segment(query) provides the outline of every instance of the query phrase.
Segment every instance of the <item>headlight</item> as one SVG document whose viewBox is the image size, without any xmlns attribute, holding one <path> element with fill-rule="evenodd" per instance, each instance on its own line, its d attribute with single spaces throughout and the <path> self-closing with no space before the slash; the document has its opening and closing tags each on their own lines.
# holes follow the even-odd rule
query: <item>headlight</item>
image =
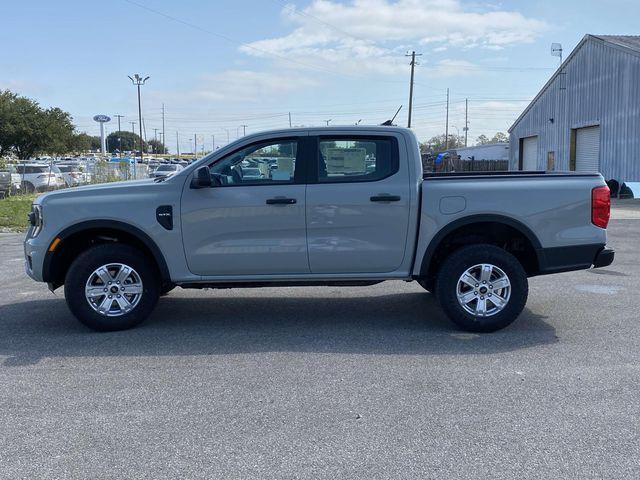
<svg viewBox="0 0 640 480">
<path fill-rule="evenodd" d="M 33 204 L 32 207 L 32 211 L 28 215 L 29 223 L 33 226 L 32 234 L 32 238 L 38 235 L 42 229 L 43 225 L 42 209 L 41 205 Z"/>
</svg>

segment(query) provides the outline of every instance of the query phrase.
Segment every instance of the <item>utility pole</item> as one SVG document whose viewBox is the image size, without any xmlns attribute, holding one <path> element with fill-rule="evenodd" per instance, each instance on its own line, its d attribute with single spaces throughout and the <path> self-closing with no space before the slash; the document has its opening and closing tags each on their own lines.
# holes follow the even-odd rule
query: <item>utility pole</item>
<svg viewBox="0 0 640 480">
<path fill-rule="evenodd" d="M 216 135 L 212 134 L 212 152 L 216 151 L 215 150 L 215 136 Z"/>
<path fill-rule="evenodd" d="M 411 128 L 412 112 L 413 95 L 414 79 L 414 72 L 416 63 L 415 56 L 421 56 L 421 54 L 417 54 L 413 50 L 410 55 L 408 54 L 404 55 L 411 58 L 410 67 L 411 65 L 410 84 L 408 115 L 408 121 L 407 128 Z"/>
<path fill-rule="evenodd" d="M 179 134 L 176 130 L 176 149 L 177 155 L 179 158 L 180 154 L 179 139 Z"/>
<path fill-rule="evenodd" d="M 447 88 L 446 109 L 446 119 L 445 140 L 445 150 L 449 150 L 449 132 L 448 134 L 449 128 L 449 88 Z"/>
<path fill-rule="evenodd" d="M 166 141 L 165 132 L 165 107 L 163 102 L 162 105 L 162 136 L 163 148 Z M 163 150 L 164 153 L 164 148 Z"/>
<path fill-rule="evenodd" d="M 142 130 L 143 128 L 141 110 L 141 98 L 140 87 L 149 79 L 149 75 L 143 78 L 138 74 L 135 74 L 134 77 L 129 76 L 130 80 L 132 81 L 133 85 L 137 86 L 138 105 L 139 117 L 140 148 L 140 152 L 141 156 L 140 159 L 142 163 L 144 153 L 143 134 Z M 135 168 L 135 157 L 134 160 L 134 172 L 138 169 Z M 134 173 L 134 178 L 138 176 Z"/>
<path fill-rule="evenodd" d="M 137 122 L 132 121 L 128 122 L 131 124 L 132 128 L 132 132 L 135 136 L 135 125 Z M 135 149 L 135 146 L 134 147 Z"/>
<path fill-rule="evenodd" d="M 465 99 L 465 125 L 464 129 L 465 133 L 465 147 L 467 147 L 468 133 L 468 99 Z"/>
<path fill-rule="evenodd" d="M 122 115 L 115 115 L 115 116 L 118 120 L 118 138 L 119 146 L 118 144 L 119 153 L 119 157 L 123 156 L 122 155 L 121 132 L 121 118 L 125 117 Z"/>
<path fill-rule="evenodd" d="M 153 128 L 154 132 L 154 140 L 157 141 L 157 133 L 159 129 L 157 128 Z"/>
<path fill-rule="evenodd" d="M 288 113 L 289 123 L 289 128 L 293 127 L 292 126 L 291 116 L 291 112 Z"/>
<path fill-rule="evenodd" d="M 243 127 L 243 136 L 246 136 L 246 131 L 247 125 L 243 125 L 245 124 L 239 126 Z"/>
<path fill-rule="evenodd" d="M 194 160 L 197 159 L 197 137 L 195 133 L 194 134 Z"/>
</svg>

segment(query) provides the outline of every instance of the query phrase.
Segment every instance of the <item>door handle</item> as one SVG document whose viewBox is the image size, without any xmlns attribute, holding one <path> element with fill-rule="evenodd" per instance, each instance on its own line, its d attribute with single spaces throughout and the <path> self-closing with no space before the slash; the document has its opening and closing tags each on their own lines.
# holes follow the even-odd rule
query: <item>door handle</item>
<svg viewBox="0 0 640 480">
<path fill-rule="evenodd" d="M 375 202 L 391 202 L 400 201 L 401 197 L 397 195 L 382 194 L 380 195 L 372 196 L 370 197 L 370 201 Z"/>
<path fill-rule="evenodd" d="M 288 205 L 297 203 L 297 199 L 293 198 L 275 197 L 277 198 L 271 198 L 266 200 L 266 204 L 270 205 L 274 205 L 281 204 Z"/>
</svg>

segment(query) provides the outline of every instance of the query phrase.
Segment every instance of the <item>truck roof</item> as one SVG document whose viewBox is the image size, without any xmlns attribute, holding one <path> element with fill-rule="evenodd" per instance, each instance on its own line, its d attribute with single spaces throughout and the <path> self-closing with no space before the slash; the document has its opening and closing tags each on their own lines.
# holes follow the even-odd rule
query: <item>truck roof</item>
<svg viewBox="0 0 640 480">
<path fill-rule="evenodd" d="M 262 131 L 251 134 L 251 136 L 256 135 L 292 133 L 299 133 L 313 131 L 342 132 L 352 132 L 362 130 L 379 132 L 383 133 L 396 132 L 409 132 L 414 133 L 409 129 L 404 127 L 394 126 L 368 125 L 337 125 L 333 126 L 320 126 L 298 127 Z"/>
</svg>

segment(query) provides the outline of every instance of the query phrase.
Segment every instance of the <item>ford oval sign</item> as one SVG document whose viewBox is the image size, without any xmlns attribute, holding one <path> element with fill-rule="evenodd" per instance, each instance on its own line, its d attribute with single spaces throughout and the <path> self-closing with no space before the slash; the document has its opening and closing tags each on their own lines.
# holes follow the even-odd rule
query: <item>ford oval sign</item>
<svg viewBox="0 0 640 480">
<path fill-rule="evenodd" d="M 110 121 L 111 119 L 109 116 L 105 115 L 95 115 L 93 118 L 94 121 L 101 123 L 105 123 Z"/>
</svg>

